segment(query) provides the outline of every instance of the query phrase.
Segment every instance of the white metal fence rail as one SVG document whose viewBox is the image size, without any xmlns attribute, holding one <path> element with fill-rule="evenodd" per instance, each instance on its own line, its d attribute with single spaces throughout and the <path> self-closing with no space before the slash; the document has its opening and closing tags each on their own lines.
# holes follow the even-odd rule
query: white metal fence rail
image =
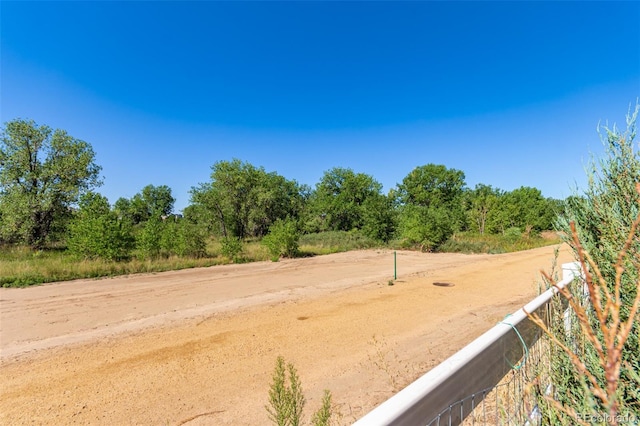
<svg viewBox="0 0 640 426">
<path fill-rule="evenodd" d="M 546 317 L 545 312 L 550 301 L 557 292 L 556 288 L 551 288 L 511 315 L 465 347 L 396 394 L 356 422 L 353 426 L 402 425 L 412 426 L 423 425 L 458 425 L 477 408 L 490 391 L 495 388 L 507 374 L 517 368 L 524 356 L 541 335 L 540 329 L 530 321 L 525 312 L 536 312 L 542 317 Z M 562 265 L 563 280 L 557 285 L 561 287 L 570 284 L 579 273 L 580 268 L 578 263 L 567 263 Z"/>
</svg>

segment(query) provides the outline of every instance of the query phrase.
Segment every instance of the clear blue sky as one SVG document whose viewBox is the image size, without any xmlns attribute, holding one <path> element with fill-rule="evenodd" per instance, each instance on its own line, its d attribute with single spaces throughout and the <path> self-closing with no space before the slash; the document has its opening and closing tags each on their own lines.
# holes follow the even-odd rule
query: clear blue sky
<svg viewBox="0 0 640 426">
<path fill-rule="evenodd" d="M 63 130 L 94 145 L 105 182 L 99 190 L 113 203 L 119 196 L 131 197 L 148 184 L 171 186 L 178 211 L 189 204 L 189 188 L 210 180 L 210 167 L 217 161 L 238 158 L 313 187 L 325 171 L 338 165 L 373 175 L 388 191 L 417 166 L 433 162 L 464 171 L 470 188 L 481 182 L 507 191 L 522 186 L 538 187 L 547 197 L 564 198 L 586 183 L 584 168 L 591 154 L 603 151 L 596 129 L 599 122 L 624 126 L 625 113 L 640 95 L 640 2 L 56 2 L 0 2 L 1 25 L 1 122 L 23 117 Z"/>
</svg>

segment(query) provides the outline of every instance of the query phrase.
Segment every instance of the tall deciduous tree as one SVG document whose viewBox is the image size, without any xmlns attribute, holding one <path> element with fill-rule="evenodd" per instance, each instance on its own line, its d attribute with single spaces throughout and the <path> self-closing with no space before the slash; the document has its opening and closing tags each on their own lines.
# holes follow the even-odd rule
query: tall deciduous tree
<svg viewBox="0 0 640 426">
<path fill-rule="evenodd" d="M 20 241 L 37 248 L 44 244 L 55 222 L 69 215 L 70 207 L 77 202 L 80 195 L 100 185 L 99 173 L 101 169 L 95 162 L 95 155 L 91 145 L 84 141 L 72 137 L 63 130 L 53 130 L 45 125 L 39 126 L 32 120 L 16 119 L 5 124 L 0 141 L 0 215 L 2 219 L 0 223 L 0 234 L 4 240 Z"/>
<path fill-rule="evenodd" d="M 555 208 L 556 203 L 544 197 L 539 189 L 530 187 L 520 187 L 501 196 L 499 202 L 498 226 L 502 232 L 511 227 L 516 227 L 528 231 L 539 231 L 551 229 L 554 221 L 558 213 Z"/>
<path fill-rule="evenodd" d="M 135 194 L 131 199 L 119 198 L 115 203 L 114 208 L 121 217 L 129 220 L 134 224 L 138 224 L 147 221 L 154 216 L 160 217 L 169 215 L 172 213 L 175 200 L 169 187 L 165 185 L 156 186 L 152 185 L 147 185 L 142 189 L 140 193 Z"/>
<path fill-rule="evenodd" d="M 363 173 L 355 173 L 352 169 L 337 167 L 326 171 L 318 184 L 310 200 L 310 210 L 307 226 L 312 230 L 350 231 L 355 229 L 362 230 L 371 237 L 387 241 L 393 231 L 393 205 L 381 192 L 383 186 L 371 176 Z"/>
<path fill-rule="evenodd" d="M 298 218 L 304 206 L 307 189 L 296 182 L 288 180 L 275 173 L 267 173 L 262 167 L 258 168 L 249 163 L 235 159 L 231 161 L 222 161 L 215 163 L 212 167 L 211 181 L 192 188 L 191 195 L 192 207 L 188 209 L 188 216 L 190 220 L 214 222 L 222 235 L 226 237 L 243 238 L 250 236 L 265 236 L 271 224 L 279 219 Z"/>
<path fill-rule="evenodd" d="M 460 205 L 461 198 L 465 187 L 465 176 L 463 172 L 459 170 L 446 168 L 444 165 L 429 164 L 417 167 L 408 174 L 398 186 L 398 196 L 402 204 L 410 204 L 428 207 L 445 206 L 451 207 Z"/>
<path fill-rule="evenodd" d="M 468 206 L 467 214 L 470 220 L 470 227 L 481 234 L 492 233 L 495 229 L 496 225 L 496 221 L 499 215 L 500 198 L 502 195 L 502 191 L 489 185 L 481 184 L 477 184 L 473 190 L 469 190 L 467 194 Z"/>
<path fill-rule="evenodd" d="M 408 174 L 398 186 L 397 196 L 400 207 L 399 228 L 401 237 L 410 245 L 418 245 L 424 250 L 432 250 L 441 244 L 455 232 L 463 228 L 465 220 L 463 205 L 463 197 L 465 185 L 465 176 L 463 172 L 455 169 L 448 169 L 442 165 L 428 164 L 416 168 Z"/>
</svg>

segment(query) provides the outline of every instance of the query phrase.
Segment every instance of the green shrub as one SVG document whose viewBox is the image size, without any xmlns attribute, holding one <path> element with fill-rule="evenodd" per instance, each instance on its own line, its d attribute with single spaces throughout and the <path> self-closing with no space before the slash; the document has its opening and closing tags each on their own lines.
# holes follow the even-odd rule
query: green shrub
<svg viewBox="0 0 640 426">
<path fill-rule="evenodd" d="M 80 209 L 75 218 L 70 222 L 67 244 L 69 251 L 78 257 L 88 259 L 123 260 L 129 257 L 134 242 L 131 228 L 128 222 L 119 219 L 114 212 L 110 211 L 107 199 L 100 194 L 88 193 L 81 198 Z"/>
<path fill-rule="evenodd" d="M 301 384 L 295 368 L 292 364 L 288 364 L 285 369 L 285 359 L 280 355 L 277 359 L 276 364 L 272 378 L 272 383 L 269 392 L 269 406 L 265 407 L 271 420 L 278 426 L 298 426 L 302 418 L 302 413 L 306 400 L 302 392 Z M 289 374 L 287 384 L 287 370 Z"/>
<path fill-rule="evenodd" d="M 430 252 L 436 249 L 448 239 L 454 232 L 454 225 L 451 219 L 451 212 L 444 207 L 429 207 L 417 205 L 406 205 L 402 210 L 399 216 L 399 224 L 398 228 L 403 247 L 408 248 L 418 248 L 422 251 Z"/>
<path fill-rule="evenodd" d="M 511 227 L 507 229 L 506 229 L 504 233 L 504 236 L 508 239 L 512 241 L 516 241 L 522 237 L 522 232 L 520 228 L 516 227 Z"/>
<path fill-rule="evenodd" d="M 288 219 L 286 220 L 278 220 L 270 227 L 268 236 L 263 237 L 262 244 L 266 246 L 271 256 L 272 261 L 277 261 L 281 256 L 288 257 L 293 257 L 298 253 L 300 234 L 297 223 L 294 220 Z"/>
<path fill-rule="evenodd" d="M 445 253 L 489 253 L 491 249 L 490 250 L 490 245 L 483 241 L 459 240 L 461 239 L 451 238 L 439 247 L 438 251 Z"/>
<path fill-rule="evenodd" d="M 285 365 L 285 361 L 283 357 L 279 356 L 276 361 L 276 365 L 272 377 L 272 381 L 269 392 L 269 405 L 265 406 L 270 420 L 275 424 L 279 426 L 298 426 L 302 424 L 303 416 L 303 411 L 306 401 L 296 369 L 291 363 Z M 331 393 L 325 389 L 321 407 L 312 417 L 312 424 L 315 426 L 329 426 L 332 414 L 332 400 Z"/>
<path fill-rule="evenodd" d="M 563 293 L 578 316 L 580 328 L 577 332 L 579 338 L 567 337 L 563 329 L 550 331 L 553 355 L 550 380 L 559 388 L 553 398 L 540 398 L 545 424 L 575 424 L 577 413 L 610 417 L 607 423 L 618 424 L 617 418 L 640 418 L 640 378 L 637 373 L 640 369 L 640 326 L 635 308 L 640 301 L 638 291 L 640 284 L 640 193 L 640 155 L 634 146 L 637 116 L 640 107 L 636 105 L 635 111 L 627 116 L 627 131 L 621 134 L 616 128 L 604 130 L 606 134 L 602 137 L 606 156 L 592 162 L 588 174 L 588 187 L 583 195 L 571 197 L 567 200 L 564 214 L 558 219 L 558 227 L 588 273 L 585 280 L 589 288 L 590 300 L 584 301 L 575 295 Z"/>
<path fill-rule="evenodd" d="M 200 258 L 206 256 L 206 241 L 203 233 L 200 228 L 195 225 L 184 220 L 176 220 L 170 219 L 165 222 L 162 232 L 160 243 L 161 250 L 168 256 L 173 255 L 183 257 L 191 257 Z"/>
<path fill-rule="evenodd" d="M 312 419 L 312 424 L 315 426 L 329 426 L 332 414 L 332 396 L 330 390 L 325 390 L 324 393 L 321 407 L 314 415 Z"/>
<path fill-rule="evenodd" d="M 241 260 L 241 255 L 243 251 L 243 244 L 241 238 L 227 237 L 221 241 L 221 246 L 220 250 L 222 255 L 233 261 L 237 263 Z"/>
<path fill-rule="evenodd" d="M 164 225 L 161 219 L 158 215 L 151 216 L 144 225 L 136 240 L 137 252 L 136 254 L 139 260 L 146 260 L 155 259 L 159 257 L 161 250 L 161 241 Z"/>
</svg>

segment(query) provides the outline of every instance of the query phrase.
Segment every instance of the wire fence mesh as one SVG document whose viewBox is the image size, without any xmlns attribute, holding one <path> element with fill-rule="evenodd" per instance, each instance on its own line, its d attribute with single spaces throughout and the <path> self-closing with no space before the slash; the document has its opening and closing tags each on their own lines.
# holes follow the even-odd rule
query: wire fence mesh
<svg viewBox="0 0 640 426">
<path fill-rule="evenodd" d="M 533 426 L 541 424 L 541 413 L 537 403 L 543 395 L 550 395 L 553 391 L 551 372 L 552 351 L 549 337 L 538 329 L 531 345 L 527 345 L 522 338 L 523 354 L 516 365 L 510 363 L 511 369 L 497 385 L 480 390 L 463 399 L 453 402 L 425 425 L 429 426 L 449 426 L 461 424 L 464 426 L 477 425 Z M 557 296 L 535 312 L 548 324 L 556 323 L 568 334 L 573 334 L 577 319 L 565 300 Z M 515 326 L 514 332 L 519 333 Z"/>
<path fill-rule="evenodd" d="M 531 383 L 538 381 L 546 382 L 548 377 L 549 357 L 549 345 L 547 340 L 542 336 L 529 348 L 527 358 L 522 359 L 518 367 L 511 370 L 496 386 L 480 390 L 459 401 L 454 402 L 425 425 L 429 426 L 448 426 L 460 424 L 465 426 L 478 425 L 526 425 L 533 426 L 539 423 L 539 412 L 536 406 L 536 398 Z M 472 413 L 464 418 L 464 413 L 469 412 L 469 406 Z M 458 419 L 463 419 L 461 424 Z"/>
<path fill-rule="evenodd" d="M 521 309 L 510 315 L 494 327 L 356 422 L 357 426 L 402 425 L 452 426 L 457 425 L 521 425 L 532 426 L 541 424 L 541 411 L 536 403 L 554 392 L 551 380 L 551 369 L 553 348 L 547 335 L 528 317 L 528 313 L 535 313 L 545 322 L 559 328 L 570 339 L 574 336 L 572 330 L 575 320 L 564 299 L 556 296 L 556 289 L 549 289 Z M 562 264 L 563 280 L 556 285 L 562 286 L 569 285 L 580 276 L 579 264 Z"/>
</svg>

